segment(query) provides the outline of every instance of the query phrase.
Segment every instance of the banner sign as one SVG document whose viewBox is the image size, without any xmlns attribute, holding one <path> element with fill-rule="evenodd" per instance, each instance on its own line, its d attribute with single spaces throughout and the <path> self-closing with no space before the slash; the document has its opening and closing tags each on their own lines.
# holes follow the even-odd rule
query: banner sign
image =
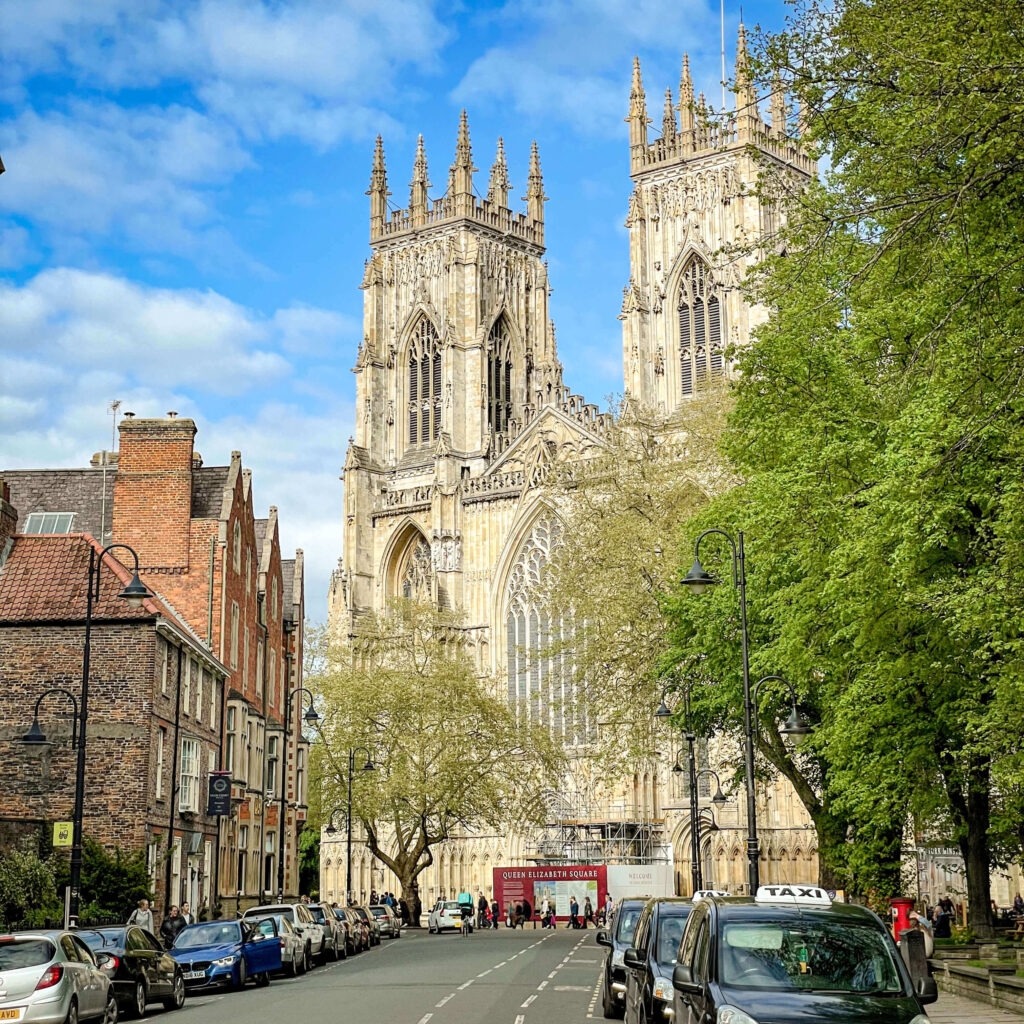
<svg viewBox="0 0 1024 1024">
<path fill-rule="evenodd" d="M 209 773 L 207 815 L 228 816 L 231 812 L 231 771 L 215 771 Z"/>
<path fill-rule="evenodd" d="M 557 919 L 568 920 L 571 897 L 576 897 L 582 919 L 585 900 L 588 895 L 595 913 L 604 901 L 607 891 L 607 867 L 603 865 L 566 865 L 493 869 L 493 891 L 502 915 L 506 914 L 509 904 L 524 900 L 529 902 L 536 915 L 546 898 L 554 910 Z"/>
</svg>

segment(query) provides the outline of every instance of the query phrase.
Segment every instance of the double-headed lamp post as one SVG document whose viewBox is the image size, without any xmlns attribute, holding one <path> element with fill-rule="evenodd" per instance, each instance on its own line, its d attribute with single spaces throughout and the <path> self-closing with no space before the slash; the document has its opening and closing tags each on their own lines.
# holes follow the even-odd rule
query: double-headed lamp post
<svg viewBox="0 0 1024 1024">
<path fill-rule="evenodd" d="M 124 544 L 110 544 L 99 553 L 90 544 L 90 557 L 88 573 L 81 693 L 77 704 L 69 691 L 58 688 L 48 690 L 37 699 L 32 726 L 22 739 L 25 744 L 39 746 L 48 742 L 39 724 L 38 713 L 40 703 L 46 695 L 59 692 L 69 697 L 75 705 L 77 720 L 77 738 L 73 727 L 72 745 L 77 747 L 73 832 L 70 865 L 70 895 L 68 917 L 69 927 L 76 927 L 80 903 L 86 751 L 92 616 L 94 603 L 99 600 L 100 568 L 106 555 L 114 549 L 126 550 L 132 555 L 134 562 L 131 581 L 116 595 L 133 608 L 139 608 L 145 599 L 154 596 L 138 576 L 139 560 L 135 550 Z"/>
<path fill-rule="evenodd" d="M 278 899 L 283 901 L 285 881 L 285 852 L 284 848 L 285 836 L 287 758 L 290 735 L 290 722 L 292 703 L 292 698 L 297 694 L 305 693 L 310 701 L 303 717 L 307 725 L 314 726 L 321 719 L 313 705 L 313 694 L 307 687 L 300 686 L 288 693 L 285 703 L 283 750 L 280 762 L 281 779 L 280 784 L 278 836 L 278 868 L 277 877 Z"/>
<path fill-rule="evenodd" d="M 366 747 L 358 746 L 349 749 L 347 788 L 347 806 L 345 810 L 347 818 L 346 859 L 346 905 L 351 905 L 352 899 L 352 789 L 355 766 L 356 755 L 362 753 L 366 755 L 365 763 L 361 766 L 361 770 L 365 772 L 374 771 L 376 767 L 372 762 L 370 752 Z M 327 835 L 334 835 L 337 831 L 334 825 L 334 815 L 342 811 L 342 807 L 331 810 L 326 831 Z"/>
<path fill-rule="evenodd" d="M 749 638 L 747 620 L 744 539 L 743 531 L 737 531 L 736 539 L 723 529 L 713 528 L 703 532 L 696 540 L 694 564 L 680 582 L 696 595 L 721 582 L 705 570 L 699 558 L 701 541 L 711 534 L 722 536 L 728 541 L 731 550 L 733 585 L 739 590 L 741 627 L 742 670 L 744 705 L 745 765 L 748 832 L 746 841 L 749 891 L 753 895 L 759 887 L 759 855 L 756 816 L 756 795 L 754 771 L 754 747 L 753 736 L 756 687 L 752 693 L 749 666 Z M 795 691 L 787 682 L 793 698 L 793 712 L 780 731 L 785 735 L 801 736 L 810 731 L 810 726 L 799 716 Z M 782 679 L 777 676 L 769 676 L 757 683 L 772 679 Z"/>
</svg>

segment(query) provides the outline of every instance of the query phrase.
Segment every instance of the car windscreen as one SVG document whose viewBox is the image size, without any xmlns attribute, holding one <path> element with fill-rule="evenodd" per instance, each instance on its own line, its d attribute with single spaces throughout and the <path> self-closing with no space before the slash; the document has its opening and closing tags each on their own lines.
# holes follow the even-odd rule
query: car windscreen
<svg viewBox="0 0 1024 1024">
<path fill-rule="evenodd" d="M 382 907 L 378 906 L 374 906 L 369 908 L 372 915 L 376 918 L 383 918 L 387 917 L 387 911 Z"/>
<path fill-rule="evenodd" d="M 676 960 L 685 924 L 690 908 L 689 906 L 674 905 L 661 908 L 659 916 L 655 949 L 655 956 L 656 962 L 662 965 L 673 964 Z"/>
<path fill-rule="evenodd" d="M 460 906 L 457 901 L 446 901 L 443 906 L 443 909 L 449 911 L 456 911 L 460 909 Z"/>
<path fill-rule="evenodd" d="M 637 923 L 643 909 L 642 904 L 620 907 L 618 913 L 615 937 L 620 943 L 631 944 Z"/>
<path fill-rule="evenodd" d="M 315 922 L 321 924 L 325 923 L 326 919 L 326 916 L 322 908 L 318 906 L 307 906 L 307 909 Z"/>
<path fill-rule="evenodd" d="M 187 927 L 179 933 L 173 945 L 174 949 L 194 948 L 203 946 L 236 943 L 241 939 L 240 927 L 239 923 L 210 923 Z"/>
<path fill-rule="evenodd" d="M 125 940 L 125 928 L 108 928 L 107 929 L 81 930 L 76 933 L 90 948 L 96 951 L 101 951 L 106 948 L 123 948 Z"/>
<path fill-rule="evenodd" d="M 863 994 L 897 994 L 903 992 L 903 984 L 894 957 L 894 951 L 881 928 L 872 922 L 857 922 L 800 915 L 775 922 L 755 921 L 726 921 L 722 928 L 719 959 L 719 980 L 723 985 L 776 990 L 845 992 Z"/>
<path fill-rule="evenodd" d="M 11 941 L 0 938 L 0 971 L 40 966 L 49 963 L 55 955 L 55 945 L 46 939 L 25 939 L 15 938 Z"/>
</svg>

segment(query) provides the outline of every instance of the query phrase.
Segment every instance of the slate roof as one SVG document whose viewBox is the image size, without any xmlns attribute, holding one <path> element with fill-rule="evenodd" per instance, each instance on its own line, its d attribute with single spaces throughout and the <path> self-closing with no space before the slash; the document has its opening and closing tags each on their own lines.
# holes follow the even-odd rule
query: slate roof
<svg viewBox="0 0 1024 1024">
<path fill-rule="evenodd" d="M 195 519 L 219 519 L 221 515 L 224 489 L 226 485 L 230 466 L 212 466 L 194 469 L 192 473 L 192 488 L 191 517 Z"/>
<path fill-rule="evenodd" d="M 254 527 L 257 552 L 260 559 L 262 559 L 263 546 L 267 531 L 268 525 L 268 519 L 264 518 L 260 519 L 258 518 L 254 520 Z"/>
<path fill-rule="evenodd" d="M 283 596 L 283 614 L 286 621 L 294 621 L 295 615 L 295 604 L 293 599 L 295 564 L 295 559 L 282 559 L 281 566 Z"/>
<path fill-rule="evenodd" d="M 19 524 L 24 525 L 28 515 L 37 512 L 75 512 L 72 529 L 80 533 L 88 533 L 98 538 L 109 540 L 112 521 L 113 491 L 117 465 L 110 465 L 104 470 L 100 468 L 17 470 L 5 470 L 2 475 L 10 487 L 11 503 L 18 513 Z"/>
</svg>

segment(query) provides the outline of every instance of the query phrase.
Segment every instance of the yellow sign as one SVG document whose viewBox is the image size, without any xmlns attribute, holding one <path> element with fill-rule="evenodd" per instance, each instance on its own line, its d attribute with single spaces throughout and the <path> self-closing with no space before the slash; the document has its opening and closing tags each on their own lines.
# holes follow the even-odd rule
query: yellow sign
<svg viewBox="0 0 1024 1024">
<path fill-rule="evenodd" d="M 53 830 L 53 847 L 71 847 L 73 844 L 73 822 L 55 822 Z"/>
</svg>

